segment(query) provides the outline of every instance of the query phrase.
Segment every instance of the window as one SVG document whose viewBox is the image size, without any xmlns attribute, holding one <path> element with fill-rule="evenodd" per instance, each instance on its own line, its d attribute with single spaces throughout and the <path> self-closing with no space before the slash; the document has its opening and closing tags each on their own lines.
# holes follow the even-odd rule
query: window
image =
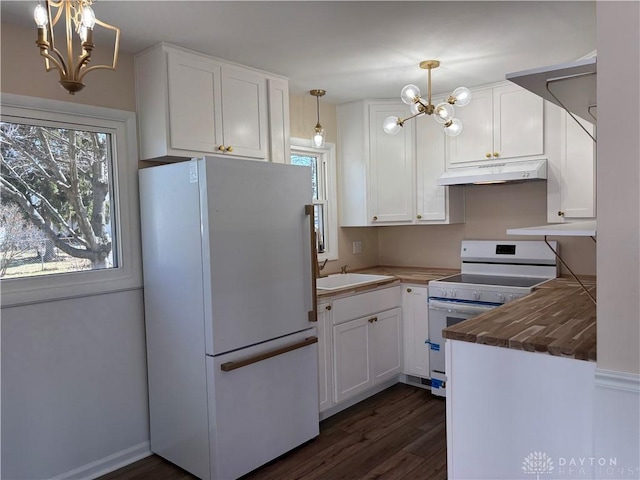
<svg viewBox="0 0 640 480">
<path fill-rule="evenodd" d="M 319 260 L 338 260 L 338 253 L 337 229 L 338 224 L 337 217 L 336 177 L 335 168 L 335 146 L 327 143 L 325 147 L 320 149 L 311 146 L 310 140 L 291 138 L 291 164 L 309 166 L 312 172 L 313 201 L 315 214 L 315 223 L 317 238 L 318 256 Z"/>
<path fill-rule="evenodd" d="M 0 201 L 0 276 L 2 284 L 2 306 L 11 305 L 139 287 L 141 283 L 137 205 L 137 160 L 135 136 L 135 117 L 133 113 L 48 100 L 3 94 L 0 122 L 0 181 L 2 185 L 2 197 Z"/>
<path fill-rule="evenodd" d="M 116 222 L 111 213 L 112 181 L 112 155 L 114 136 L 113 131 L 81 129 L 57 122 L 29 122 L 25 119 L 6 117 L 0 121 L 0 173 L 4 193 L 0 201 L 0 278 L 13 278 L 117 267 L 118 261 L 112 232 Z"/>
</svg>

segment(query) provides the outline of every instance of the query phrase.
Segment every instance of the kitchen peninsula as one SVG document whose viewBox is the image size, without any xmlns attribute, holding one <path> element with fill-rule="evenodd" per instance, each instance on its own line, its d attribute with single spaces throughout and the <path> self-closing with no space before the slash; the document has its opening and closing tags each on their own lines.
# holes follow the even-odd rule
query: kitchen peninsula
<svg viewBox="0 0 640 480">
<path fill-rule="evenodd" d="M 589 457 L 592 453 L 593 406 L 595 391 L 593 382 L 596 366 L 596 306 L 574 280 L 560 278 L 546 282 L 529 295 L 462 323 L 445 329 L 448 391 L 447 402 L 448 470 L 450 478 L 503 479 L 518 478 L 529 455 L 534 452 L 553 458 Z M 549 478 L 565 478 L 567 472 L 557 467 Z M 595 292 L 595 278 L 584 281 L 591 294 Z"/>
</svg>

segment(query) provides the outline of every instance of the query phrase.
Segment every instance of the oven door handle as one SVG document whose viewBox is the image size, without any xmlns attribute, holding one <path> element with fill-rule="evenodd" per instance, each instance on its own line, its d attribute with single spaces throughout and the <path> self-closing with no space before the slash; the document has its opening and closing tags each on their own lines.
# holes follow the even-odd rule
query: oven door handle
<svg viewBox="0 0 640 480">
<path fill-rule="evenodd" d="M 470 304 L 433 300 L 429 300 L 429 309 L 431 309 L 450 313 L 471 314 L 481 314 L 499 306 L 497 305 L 490 305 Z"/>
</svg>

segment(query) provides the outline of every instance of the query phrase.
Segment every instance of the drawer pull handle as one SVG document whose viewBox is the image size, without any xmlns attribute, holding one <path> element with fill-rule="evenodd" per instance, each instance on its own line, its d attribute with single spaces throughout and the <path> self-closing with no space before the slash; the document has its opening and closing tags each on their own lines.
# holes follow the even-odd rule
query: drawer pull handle
<svg viewBox="0 0 640 480">
<path fill-rule="evenodd" d="M 265 360 L 301 348 L 311 345 L 318 342 L 318 337 L 308 337 L 302 341 L 267 352 L 262 353 L 242 360 L 227 362 L 220 365 L 221 370 L 227 372 Z"/>
<path fill-rule="evenodd" d="M 378 318 L 377 317 L 373 317 L 369 319 L 368 320 L 369 323 L 377 322 Z"/>
</svg>

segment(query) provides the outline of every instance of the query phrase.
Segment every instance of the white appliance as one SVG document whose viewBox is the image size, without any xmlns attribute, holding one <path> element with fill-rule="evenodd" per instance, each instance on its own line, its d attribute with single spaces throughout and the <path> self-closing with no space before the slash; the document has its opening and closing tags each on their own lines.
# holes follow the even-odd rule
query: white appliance
<svg viewBox="0 0 640 480">
<path fill-rule="evenodd" d="M 435 395 L 446 396 L 446 378 L 443 329 L 477 316 L 499 306 L 525 296 L 537 286 L 557 276 L 558 268 L 555 254 L 544 241 L 464 240 L 461 245 L 461 273 L 429 282 L 428 317 L 430 338 L 427 342 L 430 346 L 429 363 L 431 371 L 431 392 Z M 557 251 L 557 242 L 549 242 L 552 248 Z"/>
<path fill-rule="evenodd" d="M 200 478 L 228 480 L 242 476 L 319 434 L 317 331 L 315 325 L 315 312 L 312 244 L 313 216 L 305 206 L 311 203 L 311 172 L 307 167 L 215 157 L 206 158 L 143 169 L 139 173 L 143 253 L 144 291 L 149 389 L 151 450 Z"/>
<path fill-rule="evenodd" d="M 517 182 L 533 180 L 543 180 L 547 179 L 547 159 L 538 159 L 540 160 L 516 161 L 494 161 L 478 165 L 455 167 L 448 168 L 446 172 L 439 177 L 437 181 L 438 185 L 488 184 L 496 183 Z"/>
</svg>

